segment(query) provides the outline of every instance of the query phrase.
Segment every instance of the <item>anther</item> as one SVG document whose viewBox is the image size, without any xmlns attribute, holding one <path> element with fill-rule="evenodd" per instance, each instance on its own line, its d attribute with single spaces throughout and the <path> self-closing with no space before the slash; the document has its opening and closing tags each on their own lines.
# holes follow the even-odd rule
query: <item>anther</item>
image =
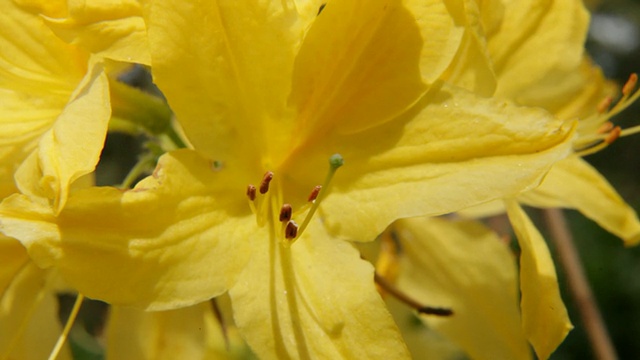
<svg viewBox="0 0 640 360">
<path fill-rule="evenodd" d="M 632 73 L 627 81 L 623 87 L 622 90 L 623 95 L 628 96 L 629 96 L 636 86 L 638 81 L 638 76 L 636 73 Z"/>
<path fill-rule="evenodd" d="M 279 215 L 279 221 L 282 222 L 287 222 L 291 220 L 292 214 L 292 208 L 290 204 L 283 204 Z"/>
<path fill-rule="evenodd" d="M 264 175 L 262 180 L 260 184 L 259 190 L 261 194 L 264 194 L 268 192 L 270 183 L 273 178 L 273 172 L 269 171 L 267 171 Z"/>
<path fill-rule="evenodd" d="M 289 240 L 292 240 L 296 238 L 298 233 L 298 226 L 296 222 L 290 219 L 287 223 L 285 230 L 285 238 Z"/>
<path fill-rule="evenodd" d="M 616 126 L 610 131 L 608 135 L 605 139 L 604 141 L 608 144 L 610 144 L 612 143 L 620 137 L 622 129 L 618 126 Z"/>
<path fill-rule="evenodd" d="M 608 96 L 601 100 L 597 107 L 597 111 L 599 114 L 603 114 L 607 112 L 611 106 L 613 102 L 613 98 L 610 96 Z"/>
<path fill-rule="evenodd" d="M 311 202 L 315 201 L 319 194 L 322 188 L 322 186 L 320 185 L 318 185 L 314 187 L 310 194 L 308 198 L 308 202 Z"/>
<path fill-rule="evenodd" d="M 248 185 L 247 188 L 246 194 L 248 198 L 250 201 L 254 201 L 256 197 L 256 192 L 257 190 L 255 186 L 253 185 Z"/>
<path fill-rule="evenodd" d="M 605 134 L 610 132 L 614 127 L 613 123 L 609 121 L 607 121 L 600 126 L 596 132 L 598 134 Z"/>
</svg>

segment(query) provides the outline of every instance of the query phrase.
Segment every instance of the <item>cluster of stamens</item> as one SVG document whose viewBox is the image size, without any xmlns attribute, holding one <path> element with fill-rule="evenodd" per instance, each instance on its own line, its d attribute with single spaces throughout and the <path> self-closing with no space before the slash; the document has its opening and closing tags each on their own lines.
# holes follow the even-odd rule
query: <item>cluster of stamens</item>
<svg viewBox="0 0 640 360">
<path fill-rule="evenodd" d="M 325 196 L 325 192 L 321 190 L 328 187 L 336 171 L 343 163 L 343 158 L 338 154 L 334 154 L 329 161 L 330 169 L 325 181 L 324 185 L 318 185 L 313 188 L 308 196 L 307 203 L 298 210 L 299 213 L 309 209 L 300 226 L 293 218 L 294 212 L 291 204 L 285 203 L 281 205 L 278 215 L 278 220 L 282 225 L 282 234 L 286 240 L 285 245 L 291 245 L 294 241 L 300 237 L 308 225 L 319 206 L 321 201 Z M 268 170 L 264 175 L 258 187 L 251 184 L 247 186 L 246 195 L 249 201 L 249 205 L 256 217 L 259 226 L 264 225 L 265 219 L 264 215 L 265 206 L 269 206 L 263 198 L 269 191 L 271 183 L 274 177 L 274 173 Z M 268 207 L 266 213 L 270 210 Z"/>
<path fill-rule="evenodd" d="M 627 108 L 640 97 L 640 91 L 636 89 L 638 81 L 638 76 L 634 72 L 622 88 L 622 97 L 615 104 L 612 97 L 608 96 L 599 103 L 595 114 L 580 121 L 579 128 L 579 132 L 584 135 L 579 138 L 574 144 L 574 149 L 578 155 L 583 156 L 595 153 L 603 149 L 608 146 L 620 137 L 634 134 L 640 132 L 640 126 L 623 129 L 619 126 L 615 125 L 610 121 L 612 117 L 618 114 Z"/>
</svg>

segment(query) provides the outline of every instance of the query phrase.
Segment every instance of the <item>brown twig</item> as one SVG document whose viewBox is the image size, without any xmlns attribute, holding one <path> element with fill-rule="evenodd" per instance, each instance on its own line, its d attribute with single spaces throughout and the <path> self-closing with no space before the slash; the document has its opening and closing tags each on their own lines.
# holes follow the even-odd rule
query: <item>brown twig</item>
<svg viewBox="0 0 640 360">
<path fill-rule="evenodd" d="M 585 274 L 565 218 L 561 209 L 547 209 L 543 211 L 545 221 L 550 231 L 552 240 L 558 253 L 560 263 L 566 276 L 569 289 L 578 310 L 594 353 L 596 358 L 602 360 L 613 360 L 617 359 L 616 353 Z"/>
</svg>

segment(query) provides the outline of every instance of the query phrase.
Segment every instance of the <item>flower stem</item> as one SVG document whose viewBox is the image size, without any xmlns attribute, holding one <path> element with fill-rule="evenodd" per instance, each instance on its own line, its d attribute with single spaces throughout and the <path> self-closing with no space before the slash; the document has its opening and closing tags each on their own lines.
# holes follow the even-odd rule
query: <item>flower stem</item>
<svg viewBox="0 0 640 360">
<path fill-rule="evenodd" d="M 561 264 L 566 276 L 570 292 L 578 310 L 594 353 L 595 358 L 602 360 L 612 360 L 617 359 L 616 353 L 585 274 L 565 218 L 561 209 L 545 209 L 544 218 L 549 230 Z"/>
</svg>

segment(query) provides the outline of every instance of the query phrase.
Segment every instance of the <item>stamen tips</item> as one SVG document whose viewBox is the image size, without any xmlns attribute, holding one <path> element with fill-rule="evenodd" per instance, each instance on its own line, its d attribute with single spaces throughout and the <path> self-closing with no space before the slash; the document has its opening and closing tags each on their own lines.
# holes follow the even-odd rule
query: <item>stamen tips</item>
<svg viewBox="0 0 640 360">
<path fill-rule="evenodd" d="M 636 73 L 632 73 L 627 81 L 623 87 L 622 91 L 624 95 L 629 96 L 635 88 L 637 84 L 638 80 L 638 76 Z"/>
<path fill-rule="evenodd" d="M 287 223 L 285 230 L 285 238 L 289 240 L 292 240 L 296 238 L 298 233 L 298 226 L 296 222 L 290 219 Z"/>
<path fill-rule="evenodd" d="M 337 154 L 332 155 L 329 160 L 330 167 L 335 170 L 336 169 L 340 167 L 344 164 L 344 160 L 342 156 L 340 154 L 336 153 Z"/>
<path fill-rule="evenodd" d="M 259 190 L 261 194 L 264 194 L 268 192 L 270 183 L 273 178 L 273 172 L 269 171 L 267 171 L 264 175 L 260 185 Z"/>
<path fill-rule="evenodd" d="M 246 194 L 250 201 L 254 201 L 256 197 L 256 192 L 257 190 L 255 186 L 253 185 L 248 185 L 247 188 Z"/>
<path fill-rule="evenodd" d="M 604 141 L 608 144 L 610 144 L 617 140 L 620 137 L 622 129 L 618 126 L 616 126 L 610 131 L 608 135 L 605 139 Z"/>
<path fill-rule="evenodd" d="M 613 102 L 613 98 L 610 96 L 606 96 L 597 106 L 597 111 L 599 114 L 603 114 L 607 112 L 611 106 Z"/>
<path fill-rule="evenodd" d="M 279 221 L 282 222 L 287 222 L 291 220 L 292 214 L 292 206 L 289 204 L 283 204 L 279 215 Z"/>
<path fill-rule="evenodd" d="M 318 185 L 314 187 L 308 198 L 308 202 L 312 202 L 315 201 L 319 194 L 322 188 L 322 186 L 320 185 Z"/>
</svg>

